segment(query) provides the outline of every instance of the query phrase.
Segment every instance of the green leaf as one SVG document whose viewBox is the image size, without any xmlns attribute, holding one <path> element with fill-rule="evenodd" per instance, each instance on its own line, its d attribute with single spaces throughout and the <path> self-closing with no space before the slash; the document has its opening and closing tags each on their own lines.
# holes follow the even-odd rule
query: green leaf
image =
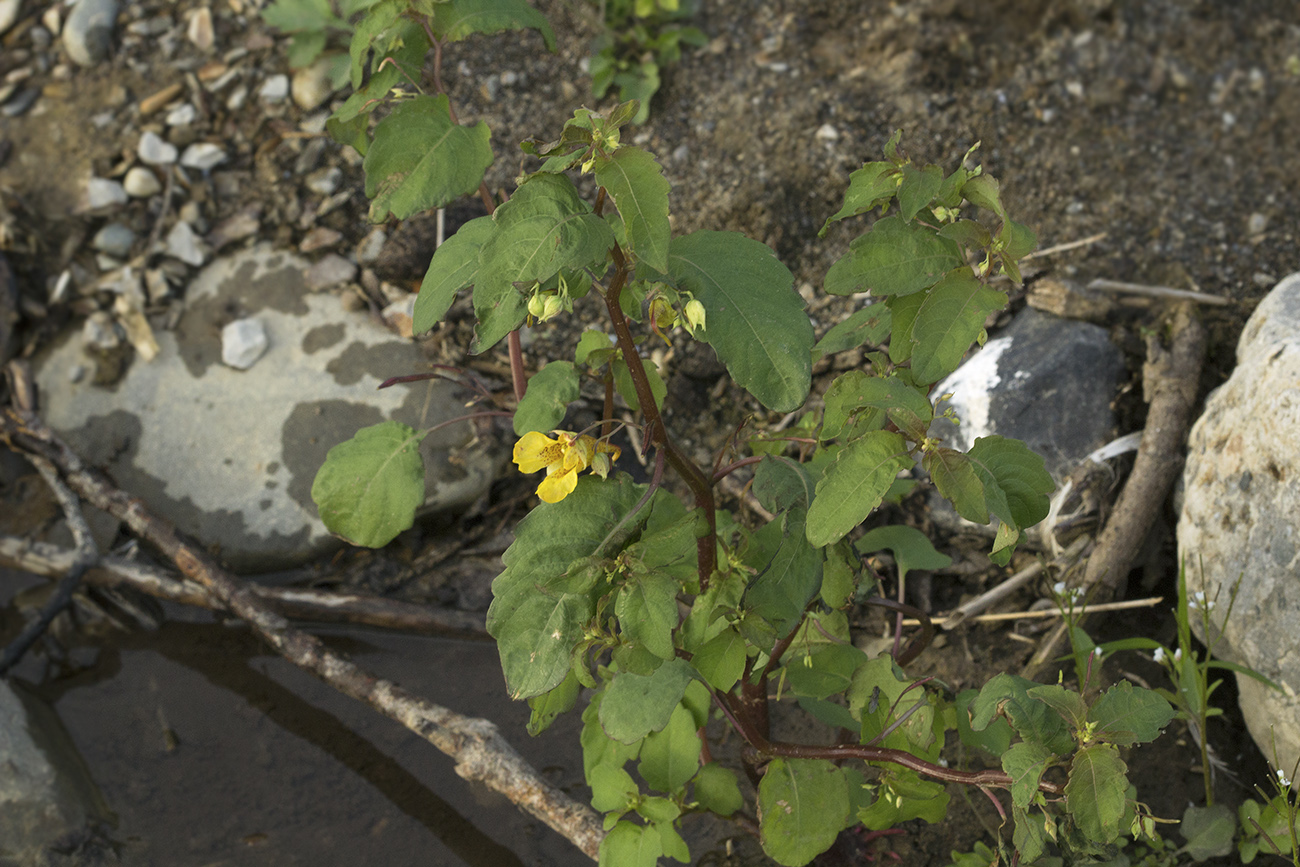
<svg viewBox="0 0 1300 867">
<path fill-rule="evenodd" d="M 930 165 L 920 169 L 909 164 L 902 167 L 902 182 L 898 190 L 898 197 L 900 208 L 900 216 L 907 221 L 913 220 L 917 213 L 928 206 L 939 191 L 944 179 L 942 171 L 938 166 Z"/>
<path fill-rule="evenodd" d="M 999 231 L 998 238 L 1003 243 L 1003 252 L 1008 256 L 1014 259 L 1022 258 L 1035 250 L 1037 246 L 1037 234 L 1028 227 L 1007 218 Z"/>
<path fill-rule="evenodd" d="M 583 750 L 584 776 L 590 786 L 595 769 L 601 766 L 609 766 L 621 769 L 629 761 L 638 757 L 643 741 L 636 741 L 629 745 L 609 738 L 599 723 L 599 709 L 604 693 L 596 692 L 582 715 L 583 727 L 579 739 Z"/>
<path fill-rule="evenodd" d="M 933 407 L 924 393 L 896 376 L 881 377 L 868 375 L 861 371 L 850 371 L 834 381 L 825 398 L 826 409 L 821 436 L 823 440 L 842 434 L 846 423 L 855 415 L 862 420 L 858 428 L 875 429 L 885 416 L 906 436 L 918 443 L 925 437 L 933 416 Z"/>
<path fill-rule="evenodd" d="M 1122 681 L 1112 687 L 1094 703 L 1088 714 L 1088 721 L 1095 725 L 1095 737 L 1122 745 L 1153 741 L 1176 714 L 1168 701 L 1152 690 L 1136 689 L 1127 681 Z"/>
<path fill-rule="evenodd" d="M 689 710 L 679 704 L 673 712 L 667 725 L 660 731 L 648 734 L 642 747 L 638 769 L 641 776 L 653 790 L 670 793 L 685 785 L 696 773 L 700 765 L 701 742 L 697 732 L 694 719 Z"/>
<path fill-rule="evenodd" d="M 1000 673 L 988 681 L 971 704 L 971 729 L 977 732 L 983 731 L 1000 715 L 1004 715 L 1019 735 L 1026 741 L 1041 744 L 1059 755 L 1068 755 L 1075 746 L 1063 718 L 1047 705 L 1029 695 L 1027 691 L 1039 685 L 1016 675 Z"/>
<path fill-rule="evenodd" d="M 865 653 L 852 645 L 830 644 L 814 650 L 806 656 L 789 662 L 785 667 L 787 683 L 796 695 L 822 699 L 845 692 L 852 684 L 854 674 L 860 666 L 870 659 Z"/>
<path fill-rule="evenodd" d="M 668 723 L 691 679 L 691 666 L 682 659 L 673 659 L 660 666 L 653 674 L 646 676 L 628 673 L 617 673 L 607 688 L 599 711 L 601 724 L 608 736 L 627 745 L 639 740 L 653 731 L 662 730 Z"/>
<path fill-rule="evenodd" d="M 871 830 L 881 830 L 918 817 L 930 823 L 940 822 L 945 818 L 950 798 L 943 785 L 933 781 L 923 780 L 912 770 L 890 766 L 882 775 L 876 800 L 868 807 L 859 811 L 858 816 L 864 826 Z"/>
<path fill-rule="evenodd" d="M 948 272 L 928 292 L 912 325 L 912 373 L 918 385 L 935 382 L 954 371 L 983 329 L 985 320 L 990 313 L 1004 308 L 1007 302 L 1006 295 L 979 282 L 969 267 L 960 267 Z"/>
<path fill-rule="evenodd" d="M 1027 690 L 1027 695 L 1046 704 L 1058 713 L 1065 721 L 1072 731 L 1078 732 L 1083 730 L 1087 721 L 1088 709 L 1080 695 L 1057 684 L 1051 684 L 1034 687 Z"/>
<path fill-rule="evenodd" d="M 487 125 L 481 122 L 472 127 L 458 125 L 450 118 L 447 95 L 419 96 L 401 102 L 377 126 L 365 158 L 366 195 L 372 199 L 369 220 L 380 223 L 392 215 L 402 220 L 421 211 L 441 207 L 461 196 L 476 190 L 493 158 Z"/>
<path fill-rule="evenodd" d="M 1178 851 L 1191 857 L 1192 861 L 1199 862 L 1228 855 L 1232 850 L 1236 833 L 1236 824 L 1232 809 L 1222 803 L 1206 807 L 1188 806 L 1183 815 L 1179 828 L 1180 835 L 1188 842 Z"/>
<path fill-rule="evenodd" d="M 958 734 L 963 744 L 981 749 L 994 756 L 1000 756 L 1005 753 L 1009 746 L 1014 733 L 1006 719 L 999 717 L 993 719 L 979 731 L 972 729 L 970 709 L 972 703 L 979 693 L 971 688 L 960 693 L 954 701 Z"/>
<path fill-rule="evenodd" d="M 978 524 L 987 524 L 989 520 L 983 485 L 967 453 L 944 447 L 939 447 L 926 452 L 922 458 L 922 464 L 940 494 L 951 502 L 961 517 Z"/>
<path fill-rule="evenodd" d="M 1040 778 L 1055 755 L 1041 744 L 1021 742 L 1012 746 L 1002 755 L 1001 762 L 1003 770 L 1012 777 L 1011 792 L 1013 801 L 1020 809 L 1027 809 L 1037 792 Z"/>
<path fill-rule="evenodd" d="M 891 311 L 893 325 L 891 338 L 889 344 L 889 358 L 896 366 L 910 360 L 914 344 L 912 336 L 915 321 L 920 309 L 926 298 L 925 293 L 919 292 L 909 295 L 888 297 L 885 302 Z"/>
<path fill-rule="evenodd" d="M 1014 825 L 1013 836 L 1013 844 L 1023 864 L 1037 864 L 1041 867 L 1047 867 L 1038 860 L 1046 850 L 1049 834 L 1054 838 L 1055 834 L 1048 831 L 1047 825 L 1052 823 L 1054 832 L 1054 819 L 1042 813 L 1035 814 L 1013 803 L 1012 812 Z"/>
<path fill-rule="evenodd" d="M 514 433 L 519 437 L 531 431 L 548 433 L 557 427 L 563 419 L 569 403 L 579 398 L 579 379 L 575 364 L 565 361 L 551 361 L 529 379 L 526 393 L 519 402 L 513 418 Z"/>
<path fill-rule="evenodd" d="M 752 489 L 755 496 L 763 507 L 775 513 L 784 511 L 799 504 L 806 508 L 814 497 L 815 485 L 806 468 L 798 462 L 781 456 L 765 456 L 756 467 Z"/>
<path fill-rule="evenodd" d="M 595 579 L 569 575 L 572 567 L 598 551 L 616 525 L 638 501 L 645 489 L 621 475 L 604 481 L 587 475 L 579 479 L 575 490 L 560 502 L 536 506 L 516 527 L 516 539 L 502 557 L 506 568 L 492 583 L 494 598 L 487 615 L 487 629 L 497 641 L 508 690 L 514 698 L 524 698 L 550 690 L 560 683 L 569 670 L 571 655 L 595 606 L 588 590 Z"/>
<path fill-rule="evenodd" d="M 723 693 L 728 693 L 742 675 L 746 656 L 746 646 L 743 638 L 732 628 L 727 628 L 703 644 L 694 654 L 692 661 L 700 675 L 714 688 Z"/>
<path fill-rule="evenodd" d="M 871 304 L 855 312 L 849 317 L 833 326 L 812 349 L 812 360 L 814 364 L 823 357 L 856 348 L 865 344 L 876 346 L 882 346 L 889 336 L 892 318 L 889 308 L 882 304 Z"/>
<path fill-rule="evenodd" d="M 850 175 L 849 185 L 842 208 L 827 220 L 818 236 L 824 236 L 832 223 L 853 216 L 870 211 L 876 207 L 887 207 L 898 188 L 898 170 L 891 162 L 868 162 Z"/>
<path fill-rule="evenodd" d="M 928 537 L 918 529 L 903 525 L 891 525 L 871 530 L 855 543 L 856 549 L 865 555 L 884 549 L 891 549 L 901 578 L 914 569 L 929 570 L 944 568 L 951 565 L 952 558 L 937 551 Z"/>
<path fill-rule="evenodd" d="M 662 169 L 649 152 L 636 147 L 621 147 L 610 158 L 597 161 L 594 171 L 597 182 L 606 189 L 614 201 L 626 227 L 629 243 L 636 258 L 661 273 L 667 272 L 670 234 L 668 197 L 670 186 L 662 174 Z"/>
<path fill-rule="evenodd" d="M 414 5 L 422 14 L 430 16 L 430 22 L 435 33 L 445 42 L 456 42 L 475 34 L 491 34 L 507 30 L 535 29 L 540 32 L 549 51 L 556 52 L 556 42 L 554 33 L 545 17 L 523 0 L 418 0 Z"/>
<path fill-rule="evenodd" d="M 830 609 L 840 609 L 848 605 L 852 600 L 857 588 L 857 577 L 855 572 L 856 558 L 846 544 L 837 544 L 823 549 L 825 559 L 823 567 L 823 578 L 820 592 L 824 605 Z"/>
<path fill-rule="evenodd" d="M 1125 811 L 1128 782 L 1126 775 L 1127 768 L 1113 745 L 1097 744 L 1081 748 L 1072 761 L 1068 780 L 1064 788 L 1067 810 L 1085 836 L 1092 842 L 1103 845 L 1112 842 L 1119 835 L 1121 819 Z"/>
<path fill-rule="evenodd" d="M 311 495 L 327 528 L 353 544 L 376 548 L 385 545 L 413 524 L 416 510 L 423 504 L 425 496 L 425 471 L 418 447 L 425 434 L 395 421 L 388 421 L 359 430 L 355 436 L 331 448 L 313 483 Z"/>
<path fill-rule="evenodd" d="M 261 13 L 265 23 L 286 33 L 293 33 L 301 31 L 324 31 L 329 28 L 336 28 L 346 26 L 335 14 L 328 0 L 276 0 Z"/>
<path fill-rule="evenodd" d="M 599 867 L 656 867 L 662 848 L 658 831 L 653 827 L 634 824 L 626 821 L 618 821 L 601 842 L 599 850 Z"/>
<path fill-rule="evenodd" d="M 700 768 L 694 779 L 693 797 L 703 808 L 721 816 L 729 816 L 742 807 L 744 803 L 735 773 L 712 761 Z"/>
<path fill-rule="evenodd" d="M 765 852 L 780 864 L 795 867 L 806 864 L 830 847 L 845 825 L 849 808 L 849 795 L 844 774 L 828 760 L 778 758 L 770 762 L 759 785 L 758 806 L 761 841 Z"/>
<path fill-rule="evenodd" d="M 638 814 L 647 820 L 653 822 L 660 830 L 666 825 L 670 826 L 672 822 L 681 815 L 681 808 L 673 801 L 664 797 L 647 797 L 642 799 L 636 808 Z"/>
<path fill-rule="evenodd" d="M 959 245 L 921 224 L 907 222 L 897 215 L 878 220 L 868 233 L 854 240 L 847 255 L 835 263 L 826 278 L 825 289 L 830 294 L 851 294 L 868 288 L 876 296 L 905 295 L 915 293 L 934 285 L 948 272 L 963 265 Z"/>
<path fill-rule="evenodd" d="M 473 284 L 479 269 L 479 255 L 482 246 L 495 229 L 491 217 L 484 216 L 471 220 L 463 225 L 436 250 L 421 284 L 414 308 L 413 329 L 414 334 L 422 334 L 442 320 L 459 290 Z"/>
<path fill-rule="evenodd" d="M 996 214 L 1000 217 L 1005 217 L 1005 211 L 1000 200 L 1000 189 L 998 181 L 990 175 L 979 175 L 970 178 L 966 181 L 962 189 L 963 196 L 972 203 Z"/>
<path fill-rule="evenodd" d="M 631 373 L 622 356 L 614 358 L 613 370 L 616 389 L 634 413 L 640 411 L 640 403 Z M 653 362 L 647 359 L 642 359 L 643 367 L 657 406 L 661 407 L 667 392 L 667 387 Z"/>
<path fill-rule="evenodd" d="M 783 523 L 783 537 L 780 545 L 772 559 L 755 579 L 745 596 L 746 606 L 773 626 L 779 638 L 787 635 L 801 622 L 805 610 L 820 588 L 823 559 L 821 553 L 810 544 L 805 532 L 803 510 L 795 510 L 787 515 Z"/>
<path fill-rule="evenodd" d="M 873 431 L 850 443 L 841 450 L 816 487 L 816 496 L 808 513 L 807 526 L 808 539 L 814 546 L 821 547 L 837 541 L 859 524 L 877 507 L 897 474 L 912 465 L 905 444 L 900 434 L 883 431 Z"/>
<path fill-rule="evenodd" d="M 794 291 L 792 275 L 767 246 L 733 232 L 698 232 L 671 240 L 668 271 L 681 289 L 690 291 L 706 310 L 706 326 L 699 334 L 702 340 L 712 346 L 735 380 L 768 408 L 781 413 L 798 409 L 807 397 L 811 381 L 811 349 L 815 337 L 801 297 Z"/>
<path fill-rule="evenodd" d="M 678 624 L 677 594 L 681 588 L 678 582 L 668 575 L 658 572 L 650 572 L 628 581 L 618 592 L 614 609 L 624 638 L 638 644 L 661 659 L 671 659 L 674 655 L 673 631 Z"/>
<path fill-rule="evenodd" d="M 586 329 L 582 334 L 575 349 L 575 363 L 582 365 L 587 365 L 594 369 L 599 368 L 609 361 L 615 349 L 615 342 L 609 335 L 602 331 L 594 329 Z"/>
<path fill-rule="evenodd" d="M 992 244 L 992 235 L 986 227 L 976 221 L 967 219 L 962 219 L 941 228 L 939 232 L 941 236 L 955 241 L 971 251 L 982 250 Z"/>
<path fill-rule="evenodd" d="M 589 778 L 589 783 L 592 789 L 592 807 L 601 812 L 627 811 L 640 793 L 639 788 L 629 773 L 620 766 L 609 764 L 599 764 L 593 768 Z"/>
<path fill-rule="evenodd" d="M 530 735 L 537 736 L 547 729 L 557 716 L 572 709 L 576 703 L 581 686 L 574 671 L 570 670 L 561 684 L 548 692 L 528 699 L 531 710 L 530 719 L 526 727 Z"/>
<path fill-rule="evenodd" d="M 989 511 L 1005 523 L 1021 529 L 1031 527 L 1046 517 L 1049 507 L 1048 495 L 1056 488 L 1052 478 L 1046 471 L 1043 459 L 1020 441 L 996 436 L 978 438 L 968 453 L 975 471 L 983 484 Z"/>
<path fill-rule="evenodd" d="M 479 268 L 474 289 L 474 305 L 479 320 L 473 352 L 483 352 L 521 324 L 526 316 L 524 297 L 514 284 L 529 285 L 552 278 L 563 269 L 580 270 L 604 262 L 614 238 L 607 224 L 593 213 L 566 176 L 536 173 L 523 182 L 508 201 L 499 206 L 493 216 L 495 230 L 481 247 Z"/>
</svg>

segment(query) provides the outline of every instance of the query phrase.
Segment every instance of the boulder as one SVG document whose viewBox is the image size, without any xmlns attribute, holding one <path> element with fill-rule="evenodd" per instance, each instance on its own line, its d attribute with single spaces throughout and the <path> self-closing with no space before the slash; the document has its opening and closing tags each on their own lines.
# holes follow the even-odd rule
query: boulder
<svg viewBox="0 0 1300 867">
<path fill-rule="evenodd" d="M 1277 284 L 1248 320 L 1237 345 L 1238 364 L 1228 381 L 1212 393 L 1190 433 L 1177 535 L 1179 556 L 1186 569 L 1189 592 L 1203 591 L 1216 604 L 1209 614 L 1218 636 L 1198 636 L 1211 641 L 1215 656 L 1251 668 L 1281 685 L 1279 693 L 1246 676 L 1237 675 L 1241 706 L 1248 727 L 1264 754 L 1289 774 L 1300 755 L 1300 634 L 1295 627 L 1300 605 L 1300 276 L 1297 272 Z M 1222 620 L 1234 585 L 1239 589 L 1230 617 Z"/>
<path fill-rule="evenodd" d="M 137 358 L 120 380 L 105 388 L 77 372 L 92 363 L 79 339 L 66 339 L 37 362 L 43 417 L 89 461 L 106 469 L 116 482 L 186 533 L 215 549 L 232 568 L 252 573 L 288 568 L 337 545 L 320 521 L 309 491 L 328 450 L 366 426 L 394 418 L 420 430 L 467 413 L 454 385 L 438 379 L 377 391 L 384 378 L 427 370 L 411 340 L 403 340 L 364 314 L 345 313 L 337 295 L 308 292 L 302 276 L 309 263 L 295 255 L 259 245 L 213 262 L 198 275 L 186 294 L 185 310 L 175 330 L 157 333 L 159 356 L 149 364 Z M 427 476 L 426 512 L 466 506 L 484 493 L 504 462 L 504 449 L 486 427 L 463 422 L 431 433 L 421 445 Z M 222 330 L 227 323 L 254 317 L 265 331 L 267 348 L 246 371 L 222 363 Z"/>
</svg>

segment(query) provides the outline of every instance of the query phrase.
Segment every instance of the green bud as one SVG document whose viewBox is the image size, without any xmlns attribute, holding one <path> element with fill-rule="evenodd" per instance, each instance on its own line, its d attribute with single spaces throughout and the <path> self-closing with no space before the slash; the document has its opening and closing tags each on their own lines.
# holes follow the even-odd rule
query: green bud
<svg viewBox="0 0 1300 867">
<path fill-rule="evenodd" d="M 706 328 L 706 312 L 703 304 L 697 299 L 692 299 L 686 303 L 683 311 L 687 327 L 693 334 L 696 329 Z"/>
<path fill-rule="evenodd" d="M 531 296 L 528 301 L 527 306 L 528 313 L 534 318 L 539 320 L 544 319 L 545 305 L 545 299 L 542 294 L 538 293 Z"/>
</svg>

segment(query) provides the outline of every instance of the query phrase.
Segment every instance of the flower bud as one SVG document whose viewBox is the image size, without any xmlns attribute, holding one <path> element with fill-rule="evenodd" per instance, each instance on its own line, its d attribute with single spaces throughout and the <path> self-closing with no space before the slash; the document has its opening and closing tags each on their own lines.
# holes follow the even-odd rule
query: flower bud
<svg viewBox="0 0 1300 867">
<path fill-rule="evenodd" d="M 687 327 L 692 333 L 696 330 L 706 327 L 706 312 L 703 304 L 698 299 L 692 299 L 684 306 L 684 315 Z"/>
<path fill-rule="evenodd" d="M 545 298 L 539 293 L 533 295 L 528 299 L 527 308 L 529 314 L 536 319 L 542 319 L 545 309 Z"/>
<path fill-rule="evenodd" d="M 564 300 L 557 295 L 545 295 L 542 315 L 538 316 L 539 321 L 546 321 L 562 312 L 564 308 Z"/>
</svg>

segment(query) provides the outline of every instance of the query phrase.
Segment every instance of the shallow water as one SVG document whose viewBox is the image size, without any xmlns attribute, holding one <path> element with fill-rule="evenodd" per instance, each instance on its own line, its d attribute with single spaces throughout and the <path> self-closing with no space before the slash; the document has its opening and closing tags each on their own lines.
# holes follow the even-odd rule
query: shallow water
<svg viewBox="0 0 1300 867">
<path fill-rule="evenodd" d="M 335 691 L 271 653 L 242 626 L 221 624 L 203 612 L 171 607 L 160 631 L 116 634 L 100 642 L 96 663 L 74 676 L 34 684 L 34 690 L 54 706 L 118 820 L 110 836 L 121 844 L 122 863 L 141 867 L 231 865 L 562 865 L 586 860 L 570 844 L 495 793 L 456 777 L 451 761 L 413 733 Z M 553 729 L 535 740 L 526 734 L 527 704 L 508 701 L 493 643 L 396 635 L 361 629 L 324 627 L 312 630 L 365 667 L 457 712 L 492 719 L 526 758 L 564 789 L 583 785 L 575 713 L 559 719 Z M 30 676 L 41 669 L 29 658 L 18 673 Z"/>
</svg>

